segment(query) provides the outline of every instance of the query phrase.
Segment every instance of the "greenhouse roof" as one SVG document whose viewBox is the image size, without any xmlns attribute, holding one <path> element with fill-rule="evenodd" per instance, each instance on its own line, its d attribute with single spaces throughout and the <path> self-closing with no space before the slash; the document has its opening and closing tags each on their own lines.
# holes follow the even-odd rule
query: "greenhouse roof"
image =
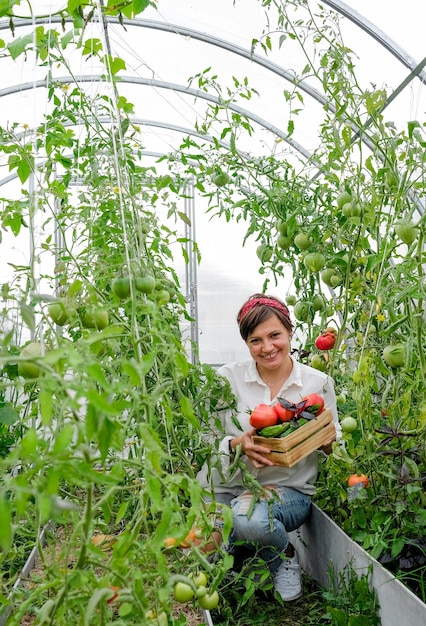
<svg viewBox="0 0 426 626">
<path fill-rule="evenodd" d="M 90 95 L 113 93 L 111 73 L 119 94 L 133 104 L 131 120 L 140 130 L 144 162 L 157 163 L 159 158 L 178 150 L 191 136 L 202 153 L 215 142 L 227 150 L 234 139 L 227 129 L 227 114 L 237 116 L 251 130 L 238 137 L 238 150 L 243 155 L 287 160 L 313 178 L 318 176 L 322 166 L 317 154 L 323 123 L 336 113 L 335 104 L 324 90 L 323 79 L 313 70 L 312 59 L 333 65 L 327 52 L 330 42 L 339 42 L 354 68 L 360 95 L 380 94 L 381 100 L 372 104 L 374 113 L 379 108 L 386 123 L 403 130 L 411 120 L 423 123 L 426 107 L 426 51 L 424 46 L 425 0 L 409 0 L 402 8 L 400 0 L 360 0 L 345 3 L 337 0 L 287 2 L 251 0 L 191 1 L 159 0 L 131 19 L 113 12 L 103 11 L 102 2 L 94 2 L 92 19 L 85 27 L 85 44 L 74 34 L 75 45 L 66 47 L 67 73 L 62 64 L 42 62 L 31 53 L 21 53 L 32 39 L 36 42 L 35 28 L 56 29 L 60 38 L 71 32 L 71 21 L 60 14 L 65 2 L 34 2 L 34 16 L 28 16 L 26 4 L 14 5 L 15 17 L 10 20 L 5 9 L 0 20 L 0 38 L 12 56 L 1 58 L 0 125 L 24 136 L 37 129 L 52 108 L 48 90 L 62 84 L 64 91 L 75 81 Z M 227 285 L 225 292 L 231 294 L 229 324 L 233 324 L 233 314 L 244 297 L 262 286 L 253 249 L 257 242 L 248 242 L 242 250 L 235 243 L 241 232 L 236 224 L 228 227 L 226 237 L 221 229 L 199 215 L 197 225 L 197 239 L 204 256 L 198 277 L 200 294 L 211 291 L 202 281 Z M 348 121 L 351 137 L 362 135 L 367 155 L 371 145 L 370 137 L 362 131 L 370 126 L 371 118 L 364 114 L 361 127 L 355 128 Z M 3 157 L 0 184 L 3 188 L 17 186 L 17 173 L 9 172 Z M 110 56 L 110 77 L 96 53 L 98 40 Z M 209 111 L 226 102 L 221 119 L 212 119 Z M 107 125 L 115 121 L 104 118 L 99 110 L 93 115 Z M 289 23 L 280 22 L 279 13 L 283 8 Z M 212 231 L 216 228 L 217 243 L 212 245 Z M 317 21 L 316 36 L 310 26 Z M 336 82 L 336 90 L 345 84 Z"/>
</svg>

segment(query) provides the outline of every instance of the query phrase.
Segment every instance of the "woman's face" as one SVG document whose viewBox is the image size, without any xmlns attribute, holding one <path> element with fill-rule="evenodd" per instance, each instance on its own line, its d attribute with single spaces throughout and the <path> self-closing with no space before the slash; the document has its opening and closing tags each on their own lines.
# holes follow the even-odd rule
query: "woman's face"
<svg viewBox="0 0 426 626">
<path fill-rule="evenodd" d="M 250 335 L 247 340 L 247 345 L 251 355 L 259 367 L 266 369 L 273 370 L 277 369 L 288 359 L 290 348 L 290 341 L 291 337 L 289 332 L 285 327 L 277 316 L 274 313 L 270 318 L 258 325 Z"/>
</svg>

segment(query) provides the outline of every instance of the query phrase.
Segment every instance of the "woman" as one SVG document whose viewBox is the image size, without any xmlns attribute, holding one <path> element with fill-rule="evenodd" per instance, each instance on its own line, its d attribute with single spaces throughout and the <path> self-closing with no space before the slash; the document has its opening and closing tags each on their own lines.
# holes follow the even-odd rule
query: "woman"
<svg viewBox="0 0 426 626">
<path fill-rule="evenodd" d="M 326 408 L 331 408 L 337 435 L 341 434 L 338 418 L 333 380 L 324 373 L 299 362 L 289 353 L 293 327 L 287 306 L 278 298 L 255 293 L 242 306 L 237 317 L 240 333 L 248 347 L 251 358 L 222 366 L 218 372 L 228 380 L 238 402 L 237 417 L 229 410 L 219 415 L 225 434 L 219 444 L 220 468 L 204 466 L 198 476 L 200 482 L 216 501 L 231 506 L 233 515 L 233 526 L 229 544 L 245 542 L 255 548 L 260 558 L 266 562 L 273 577 L 275 589 L 284 601 L 294 600 L 302 596 L 301 573 L 297 555 L 289 540 L 289 533 L 303 524 L 309 516 L 318 470 L 317 452 L 312 453 L 290 468 L 276 466 L 268 457 L 269 449 L 253 443 L 252 437 L 255 433 L 249 422 L 250 413 L 257 404 L 274 404 L 279 397 L 298 403 L 303 396 L 314 392 L 323 396 Z M 247 470 L 264 489 L 265 495 L 252 502 L 253 495 L 244 485 L 241 469 L 229 475 L 228 471 L 238 445 Z M 332 440 L 323 447 L 325 453 L 331 453 Z"/>
</svg>

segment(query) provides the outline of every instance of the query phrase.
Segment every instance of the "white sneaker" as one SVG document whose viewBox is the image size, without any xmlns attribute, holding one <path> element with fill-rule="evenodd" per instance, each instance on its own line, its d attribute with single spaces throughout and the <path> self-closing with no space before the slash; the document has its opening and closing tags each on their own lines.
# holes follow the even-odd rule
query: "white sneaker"
<svg viewBox="0 0 426 626">
<path fill-rule="evenodd" d="M 296 552 L 293 558 L 285 558 L 274 575 L 274 587 L 284 601 L 292 601 L 297 599 L 302 595 L 301 574 L 301 570 Z"/>
</svg>

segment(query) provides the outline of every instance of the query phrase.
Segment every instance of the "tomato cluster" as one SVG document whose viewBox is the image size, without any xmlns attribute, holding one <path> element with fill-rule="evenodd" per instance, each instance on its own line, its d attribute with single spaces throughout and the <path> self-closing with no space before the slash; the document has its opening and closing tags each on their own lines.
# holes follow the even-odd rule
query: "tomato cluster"
<svg viewBox="0 0 426 626">
<path fill-rule="evenodd" d="M 312 393 L 303 397 L 300 402 L 294 403 L 283 398 L 279 398 L 277 403 L 272 406 L 265 404 L 260 404 L 255 407 L 251 413 L 249 419 L 251 426 L 257 430 L 270 426 L 274 426 L 280 422 L 284 422 L 292 420 L 296 420 L 301 417 L 308 419 L 318 416 L 324 409 L 324 400 L 322 396 L 316 393 Z"/>
</svg>

